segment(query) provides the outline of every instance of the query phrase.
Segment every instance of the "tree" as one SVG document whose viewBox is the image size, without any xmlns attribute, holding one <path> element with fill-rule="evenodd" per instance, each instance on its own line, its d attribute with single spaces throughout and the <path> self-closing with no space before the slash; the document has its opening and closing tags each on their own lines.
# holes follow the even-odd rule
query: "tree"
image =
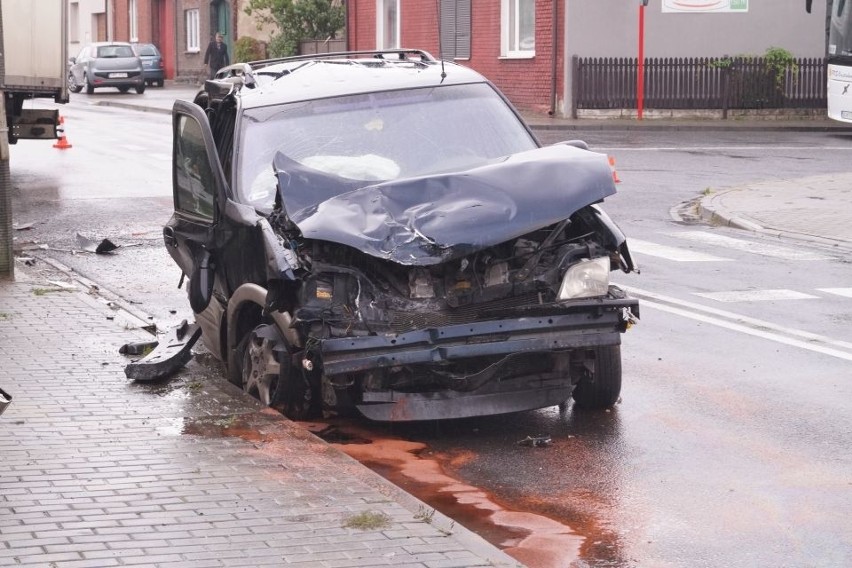
<svg viewBox="0 0 852 568">
<path fill-rule="evenodd" d="M 278 30 L 271 39 L 268 48 L 270 57 L 280 57 L 297 54 L 300 40 L 306 39 L 321 40 L 335 37 L 345 24 L 345 10 L 340 0 L 250 0 L 245 10 L 248 15 L 257 14 L 259 23 L 278 25 Z"/>
</svg>

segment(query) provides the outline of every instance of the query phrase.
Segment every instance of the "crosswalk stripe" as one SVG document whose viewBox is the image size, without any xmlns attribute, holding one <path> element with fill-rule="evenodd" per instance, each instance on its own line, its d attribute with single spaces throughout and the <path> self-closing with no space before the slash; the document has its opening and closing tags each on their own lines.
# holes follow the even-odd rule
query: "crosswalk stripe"
<svg viewBox="0 0 852 568">
<path fill-rule="evenodd" d="M 630 286 L 623 286 L 627 292 L 643 301 L 643 305 L 659 309 L 700 321 L 704 321 L 758 336 L 830 355 L 852 361 L 852 343 L 841 341 L 824 336 L 775 324 L 771 322 L 666 296 Z M 846 350 L 845 354 L 837 349 Z M 788 335 L 790 339 L 781 336 Z"/>
<path fill-rule="evenodd" d="M 694 295 L 726 303 L 764 301 L 790 300 L 813 299 L 817 299 L 819 297 L 791 290 L 778 289 L 776 290 L 756 290 L 728 291 L 708 293 L 695 293 Z"/>
<path fill-rule="evenodd" d="M 704 231 L 665 232 L 664 234 L 672 237 L 745 252 L 776 258 L 792 260 L 828 260 L 830 257 L 810 251 L 779 246 L 775 244 L 744 240 Z"/>
<path fill-rule="evenodd" d="M 852 298 L 852 288 L 819 288 L 818 291 L 841 296 L 848 297 Z"/>
<path fill-rule="evenodd" d="M 628 238 L 628 245 L 631 251 L 641 254 L 658 257 L 678 262 L 708 262 L 729 261 L 733 260 L 695 251 L 662 245 L 634 238 Z"/>
</svg>

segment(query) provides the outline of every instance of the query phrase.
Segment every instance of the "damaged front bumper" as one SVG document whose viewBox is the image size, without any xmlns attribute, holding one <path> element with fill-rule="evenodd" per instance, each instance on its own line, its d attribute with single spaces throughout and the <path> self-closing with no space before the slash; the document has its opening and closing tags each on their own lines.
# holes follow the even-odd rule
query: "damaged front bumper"
<svg viewBox="0 0 852 568">
<path fill-rule="evenodd" d="M 440 364 L 480 357 L 511 356 L 523 353 L 547 352 L 620 345 L 620 336 L 639 316 L 638 300 L 630 298 L 608 298 L 543 305 L 515 311 L 519 316 L 472 323 L 436 327 L 398 334 L 326 339 L 320 345 L 324 375 L 330 376 L 403 366 Z M 446 390 L 424 393 L 406 393 L 389 390 L 366 392 L 357 409 L 372 420 L 420 420 L 513 412 L 559 404 L 567 399 L 573 388 L 565 376 L 558 380 L 540 378 L 527 381 L 490 381 L 473 391 L 463 392 Z"/>
</svg>

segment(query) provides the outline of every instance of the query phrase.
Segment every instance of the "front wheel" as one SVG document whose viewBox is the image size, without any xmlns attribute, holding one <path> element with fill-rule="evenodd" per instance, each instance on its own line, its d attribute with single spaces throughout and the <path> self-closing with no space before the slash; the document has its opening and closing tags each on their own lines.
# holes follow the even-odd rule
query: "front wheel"
<svg viewBox="0 0 852 568">
<path fill-rule="evenodd" d="M 572 393 L 572 397 L 578 407 L 586 409 L 604 409 L 613 406 L 619 399 L 621 389 L 622 375 L 620 345 L 615 346 L 599 347 L 595 349 L 594 371 L 583 376 Z"/>
<path fill-rule="evenodd" d="M 82 91 L 82 86 L 78 84 L 76 78 L 72 72 L 69 72 L 68 79 L 68 87 L 70 91 L 74 93 L 78 93 Z"/>
<path fill-rule="evenodd" d="M 292 365 L 292 350 L 275 325 L 259 325 L 240 342 L 236 353 L 241 362 L 240 376 L 243 389 L 266 405 L 273 407 L 292 420 L 306 420 L 316 415 L 319 408 L 319 394 L 300 368 Z"/>
</svg>

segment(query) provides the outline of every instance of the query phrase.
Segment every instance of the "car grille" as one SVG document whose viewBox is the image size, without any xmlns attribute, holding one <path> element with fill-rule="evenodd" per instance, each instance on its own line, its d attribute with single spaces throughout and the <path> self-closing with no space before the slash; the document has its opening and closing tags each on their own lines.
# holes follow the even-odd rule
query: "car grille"
<svg viewBox="0 0 852 568">
<path fill-rule="evenodd" d="M 483 312 L 506 309 L 539 304 L 538 292 L 521 295 L 488 302 L 480 303 L 454 308 L 447 308 L 441 311 L 426 311 L 422 312 L 412 311 L 396 311 L 391 314 L 390 325 L 391 330 L 397 333 L 402 333 L 419 329 L 449 325 L 470 323 L 483 320 Z"/>
<path fill-rule="evenodd" d="M 502 381 L 520 377 L 528 377 L 538 375 L 545 375 L 554 371 L 554 358 L 551 354 L 537 352 L 516 354 L 508 357 L 492 358 L 482 358 L 474 360 L 468 360 L 437 368 L 427 365 L 417 365 L 410 369 L 411 374 L 408 378 L 408 385 L 418 385 L 421 389 L 430 390 L 436 383 L 451 387 L 445 378 L 449 375 L 472 378 L 479 373 L 485 372 L 489 368 L 493 368 L 493 376 L 488 380 L 497 381 Z M 417 391 L 418 387 L 393 386 L 402 391 Z M 460 390 L 468 390 L 471 386 L 459 383 L 455 386 Z"/>
</svg>

